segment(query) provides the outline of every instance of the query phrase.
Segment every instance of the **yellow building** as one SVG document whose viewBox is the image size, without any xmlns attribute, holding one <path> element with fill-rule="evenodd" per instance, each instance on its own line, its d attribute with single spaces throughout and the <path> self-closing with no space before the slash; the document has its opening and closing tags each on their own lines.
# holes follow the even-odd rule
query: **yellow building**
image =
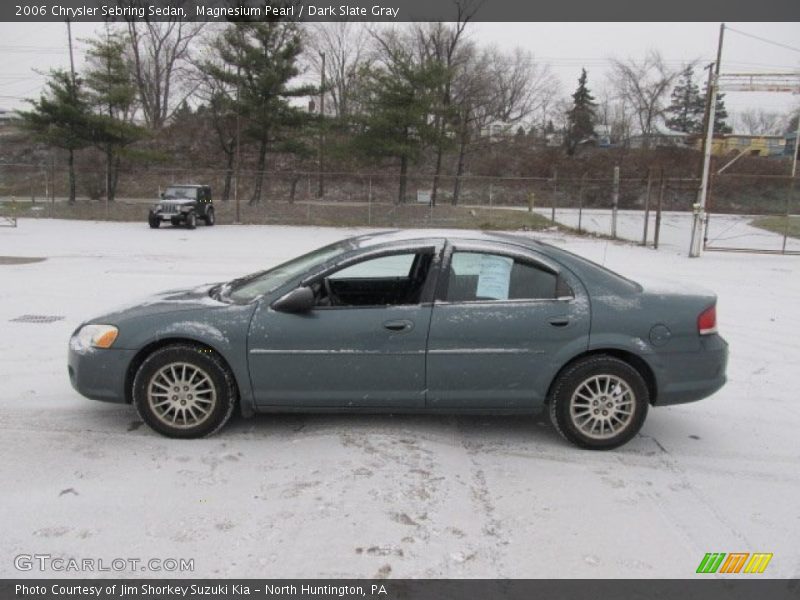
<svg viewBox="0 0 800 600">
<path fill-rule="evenodd" d="M 754 156 L 774 156 L 783 155 L 786 141 L 785 136 L 758 135 L 726 134 L 714 136 L 712 146 L 712 154 L 722 156 L 734 153 L 745 153 Z M 695 142 L 697 150 L 702 148 L 702 138 L 698 137 Z"/>
</svg>

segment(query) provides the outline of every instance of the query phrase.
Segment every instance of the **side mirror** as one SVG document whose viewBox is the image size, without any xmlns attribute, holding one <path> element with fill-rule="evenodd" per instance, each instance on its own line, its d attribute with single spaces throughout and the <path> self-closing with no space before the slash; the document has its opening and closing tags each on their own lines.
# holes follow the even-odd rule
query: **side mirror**
<svg viewBox="0 0 800 600">
<path fill-rule="evenodd" d="M 295 289 L 289 292 L 274 302 L 271 306 L 276 311 L 292 313 L 309 312 L 314 306 L 316 301 L 314 293 L 310 287 L 303 286 Z"/>
</svg>

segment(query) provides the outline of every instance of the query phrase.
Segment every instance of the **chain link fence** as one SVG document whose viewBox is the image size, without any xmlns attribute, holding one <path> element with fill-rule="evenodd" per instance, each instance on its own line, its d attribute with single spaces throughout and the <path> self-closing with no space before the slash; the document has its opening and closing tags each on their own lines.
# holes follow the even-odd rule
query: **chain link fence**
<svg viewBox="0 0 800 600">
<path fill-rule="evenodd" d="M 9 213 L 13 201 L 15 216 L 145 221 L 148 206 L 157 202 L 160 191 L 172 184 L 193 183 L 211 185 L 219 223 L 394 227 L 460 227 L 494 229 L 541 229 L 557 223 L 583 232 L 657 246 L 662 242 L 665 223 L 672 242 L 682 244 L 675 232 L 690 234 L 693 208 L 700 180 L 671 176 L 669 172 L 654 168 L 642 174 L 610 169 L 607 176 L 567 176 L 554 171 L 549 177 L 506 177 L 409 175 L 402 179 L 396 172 L 346 173 L 267 172 L 262 176 L 260 201 L 254 198 L 259 176 L 257 172 L 153 167 L 127 168 L 119 171 L 115 201 L 105 201 L 105 169 L 81 167 L 76 172 L 77 203 L 68 205 L 68 173 L 63 167 L 26 164 L 0 164 L 0 217 Z M 712 178 L 709 204 L 710 216 L 706 249 L 794 249 L 798 232 L 798 187 L 791 177 L 722 174 Z"/>
</svg>

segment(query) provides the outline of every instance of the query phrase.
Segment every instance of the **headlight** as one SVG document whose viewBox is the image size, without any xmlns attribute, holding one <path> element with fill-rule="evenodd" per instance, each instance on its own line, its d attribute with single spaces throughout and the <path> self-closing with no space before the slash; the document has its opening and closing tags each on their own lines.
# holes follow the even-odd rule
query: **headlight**
<svg viewBox="0 0 800 600">
<path fill-rule="evenodd" d="M 71 339 L 70 344 L 71 348 L 77 351 L 84 351 L 91 348 L 110 348 L 118 336 L 118 328 L 110 325 L 93 324 L 83 326 Z"/>
</svg>

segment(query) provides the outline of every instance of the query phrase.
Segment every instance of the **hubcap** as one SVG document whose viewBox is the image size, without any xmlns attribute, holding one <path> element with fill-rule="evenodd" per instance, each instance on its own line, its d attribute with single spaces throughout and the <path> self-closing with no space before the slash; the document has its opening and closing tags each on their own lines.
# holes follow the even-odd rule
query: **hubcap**
<svg viewBox="0 0 800 600">
<path fill-rule="evenodd" d="M 573 424 L 584 434 L 593 439 L 608 439 L 618 434 L 631 423 L 635 410 L 635 395 L 629 385 L 622 379 L 613 375 L 597 375 L 588 378 L 577 387 L 570 400 L 570 416 Z"/>
<path fill-rule="evenodd" d="M 169 426 L 181 428 L 190 428 L 201 424 L 209 418 L 216 403 L 216 390 L 210 376 L 204 371 L 191 363 L 177 362 L 162 367 L 150 380 L 147 390 L 147 399 L 150 407 L 157 418 Z"/>
</svg>

